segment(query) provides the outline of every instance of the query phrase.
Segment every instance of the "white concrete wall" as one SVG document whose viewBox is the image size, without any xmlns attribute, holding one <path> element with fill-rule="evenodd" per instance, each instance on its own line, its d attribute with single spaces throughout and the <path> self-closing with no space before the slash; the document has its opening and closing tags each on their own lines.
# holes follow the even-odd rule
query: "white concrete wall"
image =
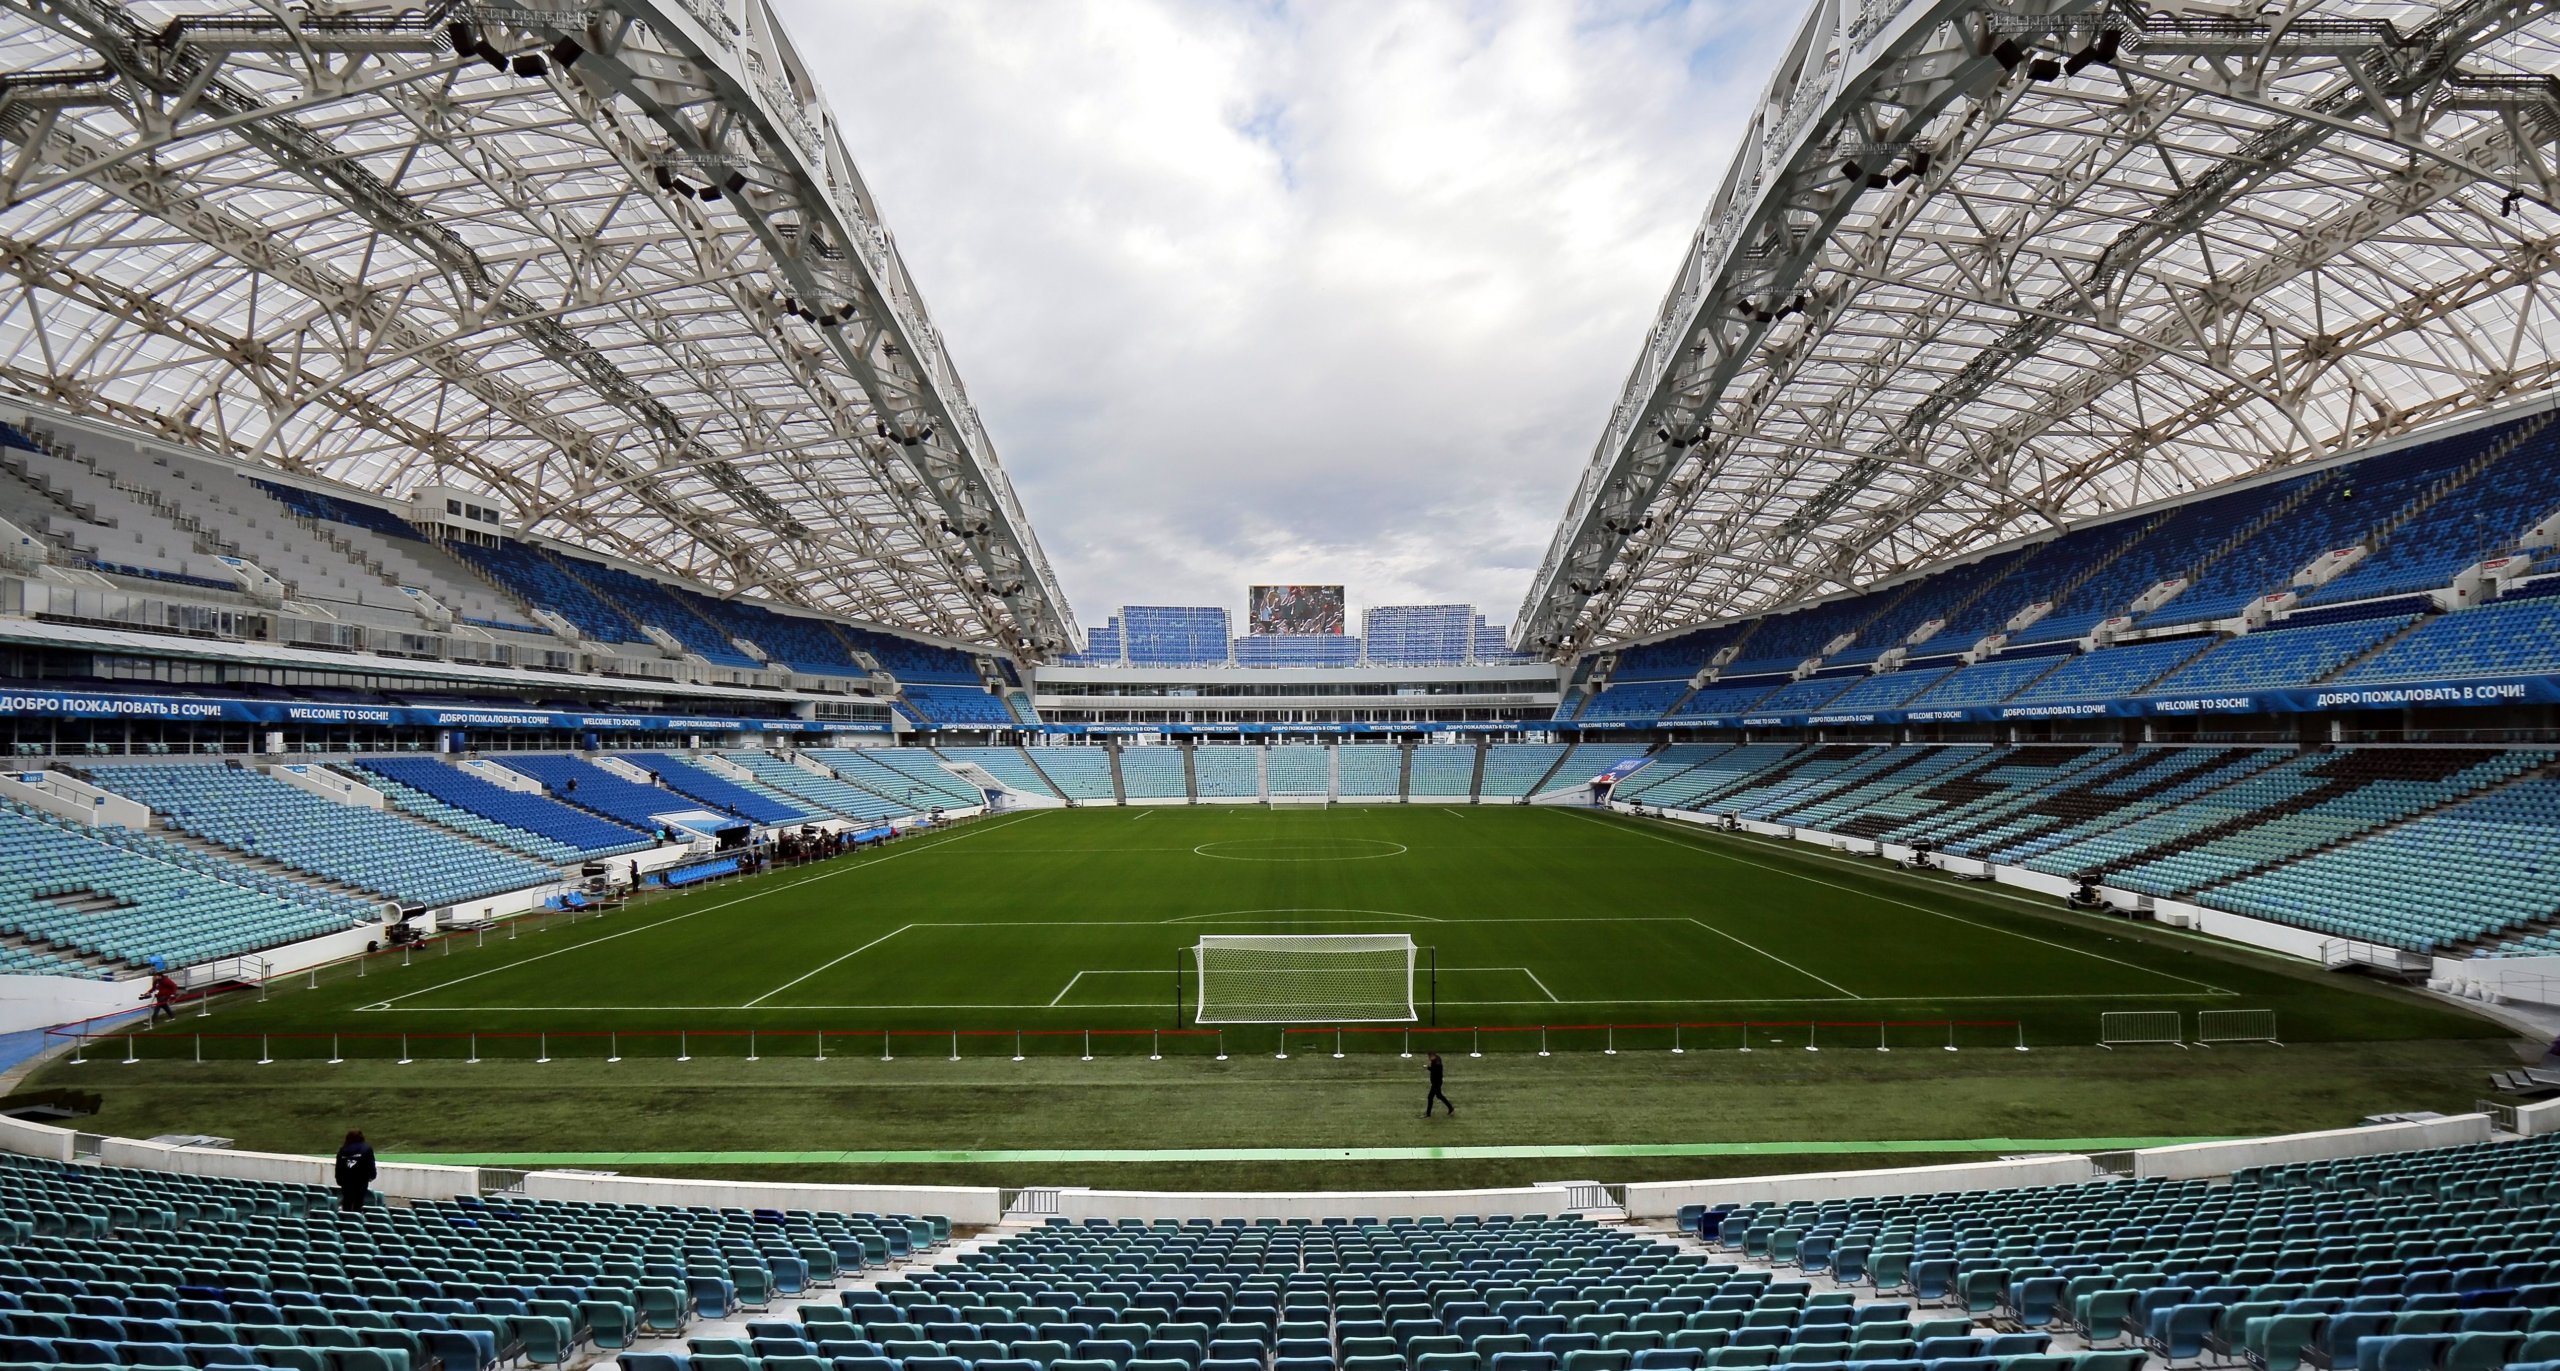
<svg viewBox="0 0 2560 1371">
<path fill-rule="evenodd" d="M 2316 962 L 2322 959 L 2321 947 L 2334 936 L 2291 925 L 2285 925 L 2186 902 L 2159 901 L 2154 912 L 2166 916 L 2173 913 L 2183 916 L 2188 928 L 2215 937 Z"/>
<path fill-rule="evenodd" d="M 826 1185 L 607 1176 L 583 1173 L 545 1171 L 529 1173 L 524 1180 L 525 1193 L 532 1198 L 614 1203 L 747 1208 L 792 1208 L 846 1213 L 863 1212 L 943 1215 L 959 1226 L 990 1227 L 1001 1219 L 1000 1195 L 994 1187 Z"/>
<path fill-rule="evenodd" d="M 179 1147 L 110 1137 L 102 1142 L 99 1159 L 107 1164 L 198 1176 L 335 1187 L 332 1157 Z M 413 1199 L 449 1198 L 479 1193 L 479 1175 L 475 1168 L 380 1163 L 373 1189 L 377 1194 Z"/>
<path fill-rule="evenodd" d="M 2467 1114 L 2436 1121 L 2378 1125 L 2218 1143 L 2199 1143 L 2143 1150 L 2134 1154 L 2136 1179 L 2182 1179 L 2224 1176 L 2242 1168 L 2394 1153 L 2489 1142 L 2492 1124 L 2486 1114 Z"/>
<path fill-rule="evenodd" d="M 2533 1136 L 2560 1131 L 2560 1099 L 2516 1106 L 2517 1130 L 2520 1135 Z"/>
<path fill-rule="evenodd" d="M 1475 1190 L 1380 1192 L 1254 1193 L 1248 1192 L 1125 1192 L 1074 1188 L 1059 1191 L 1059 1216 L 1067 1218 L 1214 1219 L 1309 1218 L 1375 1216 L 1382 1218 L 1507 1214 L 1516 1215 L 1555 1215 L 1565 1211 L 1566 1192 L 1562 1187 L 1542 1186 Z"/>
<path fill-rule="evenodd" d="M 307 763 L 284 763 L 260 766 L 259 770 L 287 785 L 338 803 L 380 811 L 388 809 L 387 799 L 380 791 L 344 777 L 317 764 Z"/>
<path fill-rule="evenodd" d="M 474 758 L 460 761 L 457 766 L 466 773 L 488 784 L 517 793 L 536 794 L 547 793 L 543 784 L 534 778 L 505 768 L 501 763 L 493 759 Z"/>
<path fill-rule="evenodd" d="M 1679 1182 L 1629 1183 L 1625 1188 L 1625 1207 L 1630 1219 L 1669 1218 L 1683 1205 L 1783 1203 L 1801 1199 L 1943 1193 L 2088 1183 L 2098 1176 L 2087 1156 L 2073 1153 L 2014 1160 Z"/>
<path fill-rule="evenodd" d="M 2477 1000 L 2501 1000 L 2537 1004 L 2560 1004 L 2560 955 L 2504 958 L 2435 958 L 2430 980 L 2450 993 Z"/>
<path fill-rule="evenodd" d="M 94 1018 L 131 1011 L 142 1007 L 143 979 L 112 981 L 62 976 L 0 975 L 0 1033 L 56 1027 Z"/>
<path fill-rule="evenodd" d="M 72 1160 L 75 1136 L 73 1130 L 32 1122 L 0 1117 L 0 1151 L 67 1163 Z"/>
<path fill-rule="evenodd" d="M 0 796 L 16 800 L 33 808 L 91 826 L 144 830 L 151 828 L 151 814 L 146 806 L 64 773 L 48 770 L 26 771 L 13 770 L 0 774 Z"/>
</svg>

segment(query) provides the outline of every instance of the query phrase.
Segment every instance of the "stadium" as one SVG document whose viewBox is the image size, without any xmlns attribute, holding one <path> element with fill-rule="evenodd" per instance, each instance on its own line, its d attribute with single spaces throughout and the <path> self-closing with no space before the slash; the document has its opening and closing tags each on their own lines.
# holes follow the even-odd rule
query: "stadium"
<svg viewBox="0 0 2560 1371">
<path fill-rule="evenodd" d="M 5 0 L 0 16 L 0 1144 L 0 1370 L 496 1371 L 517 1365 L 667 1371 L 2488 1371 L 2560 1361 L 2560 14 L 2529 0 L 1818 0 L 1772 51 L 1722 176 L 1591 448 L 1552 454 L 1572 493 L 1517 608 L 1375 601 L 1343 578 L 1183 588 L 1080 620 L 811 65 L 776 0 Z"/>
</svg>

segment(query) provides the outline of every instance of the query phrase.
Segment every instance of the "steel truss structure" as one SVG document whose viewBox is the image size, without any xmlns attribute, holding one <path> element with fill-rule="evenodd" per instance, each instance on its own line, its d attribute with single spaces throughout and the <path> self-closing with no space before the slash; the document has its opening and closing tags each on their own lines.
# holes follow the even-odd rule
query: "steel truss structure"
<svg viewBox="0 0 2560 1371">
<path fill-rule="evenodd" d="M 2175 0 L 1819 0 L 1785 54 L 1655 323 L 1518 617 L 1516 644 L 1549 655 L 1816 598 L 2011 538 L 2354 447 L 2560 380 L 2560 12 L 2544 0 L 2280 0 L 2266 5 Z"/>
<path fill-rule="evenodd" d="M 0 391 L 133 425 L 237 457 L 396 494 L 433 480 L 482 489 L 511 502 L 538 530 L 739 592 L 1042 655 L 1080 642 L 1071 614 L 913 283 L 803 64 L 763 0 L 0 0 Z"/>
</svg>

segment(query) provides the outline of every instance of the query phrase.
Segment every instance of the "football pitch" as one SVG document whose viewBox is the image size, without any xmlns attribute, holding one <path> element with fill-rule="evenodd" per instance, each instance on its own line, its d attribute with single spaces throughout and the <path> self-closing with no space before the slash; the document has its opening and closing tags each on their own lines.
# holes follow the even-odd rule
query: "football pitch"
<svg viewBox="0 0 2560 1371">
<path fill-rule="evenodd" d="M 1879 865 L 1585 811 L 1533 807 L 1265 809 L 1203 806 L 1031 811 L 976 820 L 826 863 L 642 902 L 609 916 L 476 936 L 278 989 L 267 1003 L 224 1007 L 196 1029 L 285 1037 L 332 1031 L 340 1045 L 406 1031 L 412 1052 L 453 1033 L 486 1033 L 492 1055 L 516 1033 L 628 1032 L 634 1053 L 662 1033 L 901 1034 L 1185 1030 L 1173 1050 L 1203 1050 L 1192 948 L 1201 934 L 1404 933 L 1417 944 L 1416 1030 L 1490 1029 L 1498 1050 L 1545 1026 L 1550 1048 L 1596 1047 L 1614 1026 L 1635 1045 L 1683 1026 L 1701 1048 L 1741 1042 L 1744 1023 L 1831 1026 L 1844 1046 L 1870 1024 L 1868 1046 L 1904 1041 L 2091 1043 L 2100 1011 L 2275 1008 L 2286 1037 L 2307 1041 L 2444 1035 L 2458 1017 L 2414 1002 L 2365 995 L 2180 937 L 2152 935 L 2002 889 L 1910 880 Z M 1273 1051 L 1281 1025 L 1225 1026 L 1225 1048 Z"/>
<path fill-rule="evenodd" d="M 1585 811 L 1509 806 L 1300 809 L 1188 806 L 1037 811 L 975 820 L 828 862 L 641 900 L 606 915 L 528 920 L 229 996 L 162 1028 L 94 1041 L 35 1081 L 99 1094 L 98 1132 L 218 1134 L 255 1149 L 308 1150 L 361 1123 L 389 1155 L 503 1166 L 566 1165 L 757 1178 L 1230 1187 L 1470 1186 L 1574 1172 L 1618 1179 L 1882 1165 L 2348 1124 L 2380 1109 L 2465 1109 L 2484 1069 L 2513 1061 L 2498 1026 L 2420 997 L 2160 929 L 2064 911 L 2055 901 L 1787 844 Z M 1412 1024 L 1198 1026 L 1189 950 L 1202 933 L 1409 933 L 1421 951 Z M 2273 1009 L 2286 1045 L 2098 1050 L 2100 1012 Z M 1422 1124 L 1412 1051 L 1450 1054 L 1463 1117 Z"/>
</svg>

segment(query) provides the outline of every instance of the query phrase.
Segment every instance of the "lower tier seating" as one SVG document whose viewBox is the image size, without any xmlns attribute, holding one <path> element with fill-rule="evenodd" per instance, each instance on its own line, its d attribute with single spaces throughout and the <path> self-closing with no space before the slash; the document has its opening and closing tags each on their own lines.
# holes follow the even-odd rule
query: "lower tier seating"
<svg viewBox="0 0 2560 1371">
<path fill-rule="evenodd" d="M 556 868 L 479 845 L 426 824 L 314 795 L 260 773 L 225 765 L 130 764 L 99 768 L 95 780 L 108 790 L 143 803 L 178 828 L 228 847 L 410 904 L 438 905 L 546 884 L 559 879 Z"/>
</svg>

